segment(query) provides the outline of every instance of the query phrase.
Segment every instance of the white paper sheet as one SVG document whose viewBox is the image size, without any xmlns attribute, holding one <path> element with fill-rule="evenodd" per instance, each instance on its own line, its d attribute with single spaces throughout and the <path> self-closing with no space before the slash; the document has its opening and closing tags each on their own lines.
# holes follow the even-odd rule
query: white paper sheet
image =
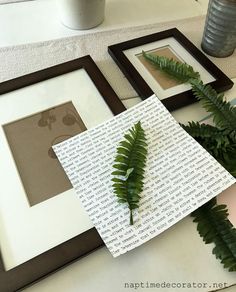
<svg viewBox="0 0 236 292">
<path fill-rule="evenodd" d="M 232 185 L 236 180 L 211 156 L 191 137 L 181 128 L 155 95 L 130 109 L 100 125 L 63 142 L 53 147 L 74 188 L 90 218 L 110 251 L 114 257 L 118 256 L 140 245 L 156 236 Z M 139 209 L 135 210 L 134 219 L 135 225 L 129 226 L 129 208 L 124 204 L 119 204 L 113 192 L 112 181 L 113 162 L 116 155 L 116 148 L 126 132 L 138 121 L 140 121 L 147 137 L 148 147 L 148 154 L 144 185 Z"/>
</svg>

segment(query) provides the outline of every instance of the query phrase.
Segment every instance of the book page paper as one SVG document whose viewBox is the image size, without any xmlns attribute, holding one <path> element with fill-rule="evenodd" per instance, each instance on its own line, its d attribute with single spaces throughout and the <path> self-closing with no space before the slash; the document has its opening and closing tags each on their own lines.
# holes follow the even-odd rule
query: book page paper
<svg viewBox="0 0 236 292">
<path fill-rule="evenodd" d="M 53 147 L 74 188 L 90 218 L 110 251 L 114 257 L 118 256 L 140 245 L 156 236 L 235 183 L 235 179 L 207 152 L 191 137 L 181 128 L 155 95 L 149 98 L 128 110 L 96 127 L 88 130 Z M 112 174 L 114 161 L 117 146 L 129 129 L 140 120 L 147 138 L 148 150 L 147 164 L 145 171 L 144 187 L 138 209 L 134 210 L 134 225 L 129 226 L 129 210 L 127 205 L 118 203 L 112 187 Z"/>
</svg>

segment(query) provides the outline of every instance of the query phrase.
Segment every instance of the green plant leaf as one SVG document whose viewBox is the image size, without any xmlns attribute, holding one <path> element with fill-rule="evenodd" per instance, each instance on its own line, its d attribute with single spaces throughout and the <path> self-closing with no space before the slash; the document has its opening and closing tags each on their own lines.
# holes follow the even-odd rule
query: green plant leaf
<svg viewBox="0 0 236 292">
<path fill-rule="evenodd" d="M 192 66 L 189 65 L 185 63 L 181 63 L 172 59 L 167 58 L 162 56 L 159 56 L 143 52 L 143 54 L 144 58 L 150 62 L 154 67 L 161 71 L 165 72 L 168 76 L 173 78 L 180 82 L 184 83 L 189 81 L 192 79 L 197 79 L 197 81 L 200 77 L 199 73 L 194 71 Z"/>
<path fill-rule="evenodd" d="M 194 220 L 197 224 L 197 229 L 200 235 L 206 244 L 210 243 L 214 243 L 213 253 L 229 271 L 236 271 L 236 230 L 228 219 L 228 213 L 226 205 L 217 205 L 215 198 L 192 213 Z M 236 142 L 228 130 L 223 130 L 213 126 L 191 122 L 187 126 L 183 125 L 181 126 L 214 157 L 236 178 Z"/>
<path fill-rule="evenodd" d="M 111 174 L 115 177 L 112 178 L 113 184 L 114 193 L 117 195 L 119 203 L 127 203 L 130 210 L 130 224 L 133 225 L 133 215 L 132 210 L 138 208 L 139 201 L 141 197 L 139 196 L 143 189 L 143 183 L 147 154 L 147 146 L 145 133 L 142 127 L 140 122 L 137 122 L 132 128 L 128 130 L 129 133 L 124 135 L 124 140 L 119 143 L 117 150 L 117 154 L 114 160 L 116 162 L 113 166 L 116 170 Z"/>
<path fill-rule="evenodd" d="M 203 239 L 206 244 L 213 243 L 215 244 L 212 253 L 215 254 L 216 258 L 221 260 L 221 263 L 230 271 L 236 271 L 236 230 L 228 219 L 228 213 L 227 209 L 225 205 L 216 205 L 216 199 L 214 199 L 209 202 L 197 210 L 192 213 L 194 219 L 193 221 L 197 223 L 197 229 L 200 235 Z"/>
<path fill-rule="evenodd" d="M 194 71 L 192 67 L 186 64 L 182 64 L 164 57 L 157 57 L 149 54 L 143 53 L 145 58 L 158 69 L 166 73 L 171 77 L 183 82 L 187 82 L 191 85 L 193 93 L 207 111 L 212 113 L 213 119 L 217 127 L 191 122 L 186 126 L 182 125 L 183 128 L 195 139 L 236 178 L 236 109 L 228 102 L 224 101 L 224 94 L 219 94 L 209 85 L 204 85 L 198 73 Z M 191 214 L 197 224 L 197 229 L 205 243 L 215 243 L 213 253 L 229 271 L 236 271 L 236 230 L 228 219 L 228 214 L 226 206 L 217 204 L 215 198 Z"/>
<path fill-rule="evenodd" d="M 232 132 L 225 129 L 220 129 L 216 127 L 209 125 L 202 124 L 191 122 L 187 125 L 181 125 L 188 133 L 208 151 L 215 159 L 235 177 L 236 177 L 236 141 L 235 137 L 231 135 Z"/>
<path fill-rule="evenodd" d="M 236 132 L 236 108 L 231 105 L 230 103 L 223 100 L 224 94 L 219 94 L 209 85 L 203 85 L 203 82 L 198 80 L 189 80 L 192 87 L 193 92 L 195 96 L 201 103 L 204 108 L 209 112 L 213 113 L 213 120 L 218 127 L 231 131 Z"/>
<path fill-rule="evenodd" d="M 204 85 L 202 81 L 200 80 L 200 76 L 198 72 L 195 72 L 191 66 L 185 63 L 181 63 L 171 59 L 162 56 L 158 56 L 150 54 L 143 52 L 143 56 L 152 64 L 161 71 L 165 72 L 168 76 L 176 79 L 182 82 L 189 83 L 192 87 L 192 91 L 195 96 L 201 103 L 204 108 L 209 112 L 213 113 L 213 119 L 216 125 L 221 128 L 227 129 L 228 131 L 232 131 L 231 135 L 236 137 L 236 108 L 231 105 L 230 103 L 223 100 L 224 96 L 223 94 L 219 94 L 209 85 Z"/>
</svg>

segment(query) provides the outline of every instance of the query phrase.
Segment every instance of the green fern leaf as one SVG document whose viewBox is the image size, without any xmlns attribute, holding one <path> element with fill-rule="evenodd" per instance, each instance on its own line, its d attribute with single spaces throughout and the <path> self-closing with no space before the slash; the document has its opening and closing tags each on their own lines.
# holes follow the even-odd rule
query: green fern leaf
<svg viewBox="0 0 236 292">
<path fill-rule="evenodd" d="M 233 108 L 230 103 L 223 100 L 223 94 L 219 94 L 209 85 L 203 85 L 198 73 L 194 72 L 193 68 L 186 64 L 182 64 L 164 57 L 157 57 L 149 54 L 143 53 L 145 58 L 158 69 L 166 73 L 171 77 L 183 82 L 187 82 L 191 84 L 193 93 L 207 111 L 212 113 L 213 119 L 215 123 L 219 128 L 193 122 L 186 126 L 182 125 L 183 128 L 195 139 L 236 178 L 236 108 Z M 236 230 L 228 219 L 228 213 L 225 205 L 216 205 L 216 198 L 209 202 L 192 213 L 194 220 L 197 224 L 197 229 L 205 243 L 215 243 L 213 253 L 229 271 L 236 271 Z"/>
<path fill-rule="evenodd" d="M 222 138 L 222 133 L 224 133 L 224 131 L 220 130 L 216 127 L 206 124 L 201 124 L 198 122 L 192 122 L 194 121 L 190 122 L 189 121 L 188 125 L 180 124 L 184 130 L 186 130 L 192 137 L 197 138 L 203 138 L 215 139 Z"/>
<path fill-rule="evenodd" d="M 218 127 L 233 131 L 235 132 L 236 130 L 236 108 L 233 107 L 230 103 L 223 100 L 224 95 L 222 94 L 217 94 L 217 92 L 209 85 L 203 85 L 203 82 L 198 80 L 190 80 L 192 87 L 193 92 L 197 99 L 201 102 L 203 107 L 209 112 L 213 113 L 213 120 Z"/>
<path fill-rule="evenodd" d="M 144 58 L 150 62 L 152 64 L 158 69 L 168 74 L 168 76 L 173 78 L 180 82 L 184 83 L 188 82 L 192 79 L 199 79 L 200 77 L 199 73 L 194 71 L 192 66 L 189 65 L 185 63 L 181 63 L 172 59 L 168 59 L 168 58 L 147 53 L 143 52 L 142 55 L 143 53 Z"/>
<path fill-rule="evenodd" d="M 234 136 L 232 136 L 232 132 L 227 130 L 219 129 L 216 127 L 209 125 L 202 124 L 191 122 L 187 125 L 181 125 L 188 133 L 208 151 L 215 159 L 235 177 L 236 177 L 236 140 Z"/>
<path fill-rule="evenodd" d="M 193 221 L 197 223 L 197 229 L 200 235 L 203 239 L 206 244 L 213 243 L 215 244 L 212 253 L 215 254 L 216 258 L 221 260 L 221 263 L 230 271 L 236 271 L 236 230 L 228 219 L 228 212 L 225 205 L 216 205 L 216 199 L 214 199 L 209 202 L 197 210 L 192 213 L 194 219 Z"/>
<path fill-rule="evenodd" d="M 206 244 L 210 243 L 214 243 L 213 253 L 229 271 L 236 271 L 236 229 L 232 226 L 231 222 L 227 219 L 228 213 L 227 209 L 225 205 L 216 205 L 216 199 L 213 199 L 203 206 L 191 214 L 197 224 L 197 229 L 200 235 Z M 180 125 L 195 139 L 231 173 L 236 178 L 236 145 L 235 140 L 231 138 L 230 131 L 219 129 L 210 125 L 208 125 L 192 122 L 187 125 Z"/>
<path fill-rule="evenodd" d="M 231 105 L 230 103 L 223 100 L 224 94 L 219 94 L 209 85 L 204 85 L 200 78 L 199 72 L 195 72 L 191 66 L 187 64 L 178 62 L 168 58 L 162 56 L 158 56 L 150 54 L 143 52 L 143 56 L 152 64 L 161 71 L 165 72 L 168 76 L 176 79 L 182 82 L 187 82 L 191 84 L 193 93 L 195 96 L 202 104 L 205 109 L 213 114 L 213 119 L 217 126 L 232 131 L 232 136 L 236 137 L 236 108 Z"/>
<path fill-rule="evenodd" d="M 114 192 L 118 198 L 118 203 L 127 203 L 130 210 L 130 224 L 133 225 L 133 215 L 132 211 L 138 207 L 139 201 L 141 197 L 139 196 L 143 189 L 144 169 L 146 164 L 147 150 L 146 138 L 145 133 L 142 127 L 140 122 L 139 122 L 129 129 L 129 133 L 124 136 L 125 140 L 121 141 L 117 150 L 117 154 L 115 158 L 115 163 L 113 166 L 116 170 L 111 174 L 115 176 L 112 179 Z"/>
</svg>

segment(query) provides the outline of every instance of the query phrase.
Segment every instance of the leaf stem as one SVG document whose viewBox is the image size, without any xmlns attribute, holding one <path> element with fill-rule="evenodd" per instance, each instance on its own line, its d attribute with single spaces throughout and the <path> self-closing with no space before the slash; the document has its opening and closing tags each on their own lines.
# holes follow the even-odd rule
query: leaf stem
<svg viewBox="0 0 236 292">
<path fill-rule="evenodd" d="M 133 216 L 132 209 L 130 209 L 130 225 L 131 225 L 135 224 L 133 222 Z"/>
</svg>

